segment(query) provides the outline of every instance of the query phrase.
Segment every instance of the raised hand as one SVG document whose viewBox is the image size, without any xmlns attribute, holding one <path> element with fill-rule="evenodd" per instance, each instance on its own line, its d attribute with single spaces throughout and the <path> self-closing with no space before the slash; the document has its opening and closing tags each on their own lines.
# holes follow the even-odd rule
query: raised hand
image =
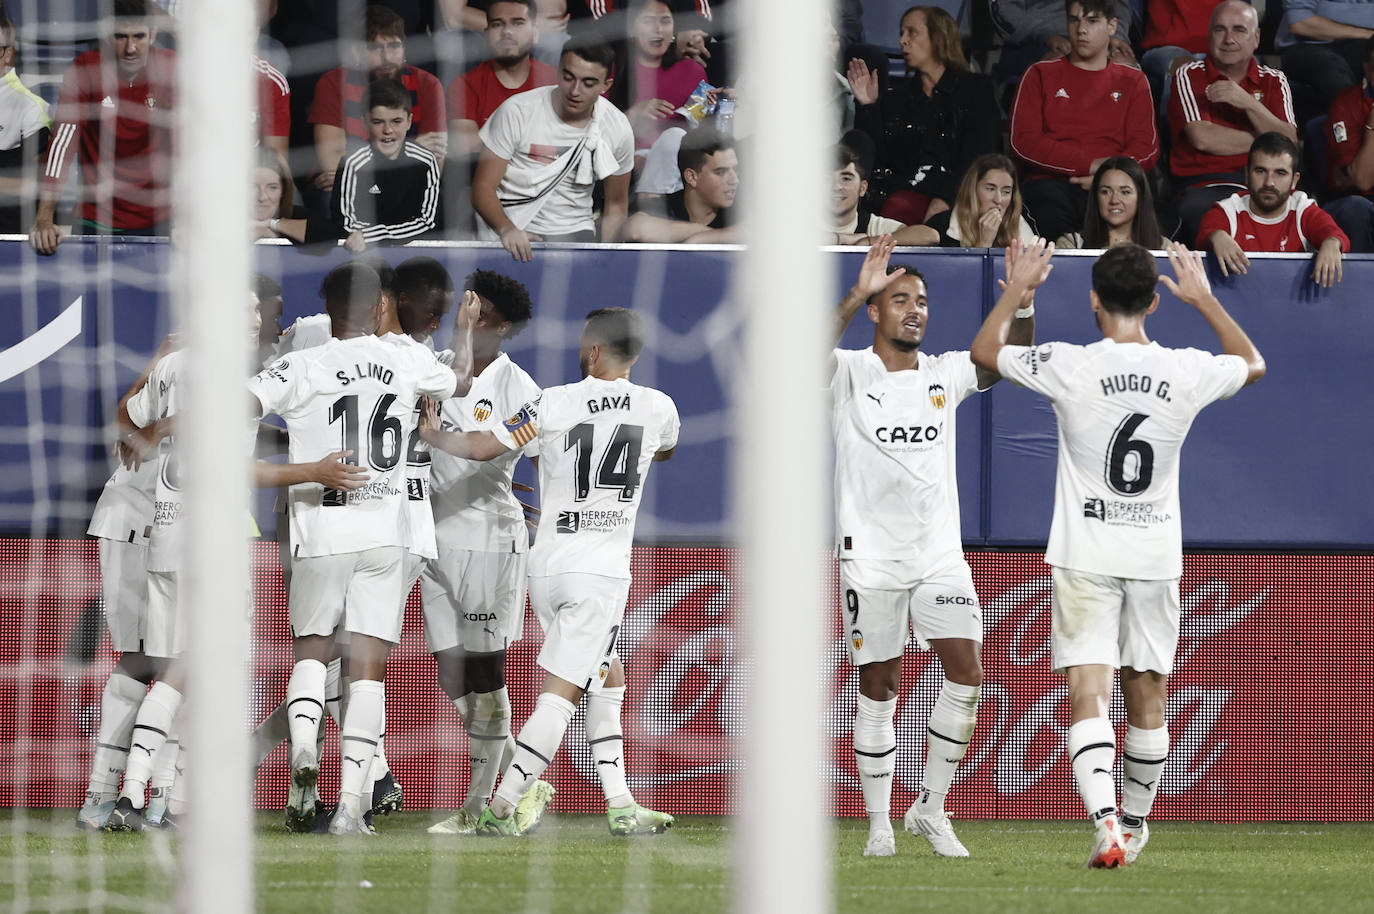
<svg viewBox="0 0 1374 914">
<path fill-rule="evenodd" d="M 852 58 L 849 62 L 846 74 L 847 80 L 855 98 L 856 103 L 862 105 L 870 105 L 877 101 L 879 85 L 877 72 L 869 69 L 866 63 L 861 58 Z"/>
<path fill-rule="evenodd" d="M 896 242 L 891 234 L 884 234 L 868 249 L 855 284 L 855 289 L 866 299 L 883 291 L 901 276 L 906 274 L 902 267 L 891 273 L 887 273 L 890 258 Z"/>
<path fill-rule="evenodd" d="M 1212 297 L 1210 283 L 1207 277 L 1201 253 L 1189 250 L 1174 242 L 1165 239 L 1164 247 L 1176 279 L 1162 274 L 1160 280 L 1173 295 L 1186 303 L 1196 307 Z"/>
<path fill-rule="evenodd" d="M 1050 261 L 1054 251 L 1054 244 L 1038 237 L 1030 244 L 1016 240 L 1007 248 L 1005 258 L 1007 278 L 1006 285 L 1021 285 L 1028 290 L 1035 290 L 1046 280 L 1053 267 Z"/>
</svg>

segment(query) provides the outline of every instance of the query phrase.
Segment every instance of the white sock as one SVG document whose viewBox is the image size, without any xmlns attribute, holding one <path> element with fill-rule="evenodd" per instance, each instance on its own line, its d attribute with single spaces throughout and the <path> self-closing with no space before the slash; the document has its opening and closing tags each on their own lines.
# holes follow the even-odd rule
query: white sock
<svg viewBox="0 0 1374 914">
<path fill-rule="evenodd" d="M 144 808 L 145 792 L 157 754 L 168 737 L 174 719 L 183 699 L 182 693 L 164 682 L 158 681 L 153 686 L 141 704 L 131 735 L 131 748 L 120 797 L 130 799 L 136 808 Z"/>
<path fill-rule="evenodd" d="M 383 694 L 383 705 L 381 723 L 381 730 L 377 738 L 377 745 L 372 764 L 369 777 L 369 783 L 374 783 L 384 778 L 390 771 L 389 765 L 385 752 L 385 733 L 386 729 L 385 696 Z"/>
<path fill-rule="evenodd" d="M 294 666 L 288 681 L 286 700 L 290 734 L 290 758 L 294 757 L 299 750 L 306 747 L 315 748 L 322 722 L 324 707 L 326 669 L 324 664 L 315 660 L 300 660 Z"/>
<path fill-rule="evenodd" d="M 166 739 L 155 757 L 149 788 L 149 798 L 167 798 L 176 779 L 176 768 L 180 750 L 180 743 L 178 735 L 178 725 L 175 719 Z"/>
<path fill-rule="evenodd" d="M 626 687 L 612 687 L 608 687 L 587 696 L 585 728 L 587 740 L 597 766 L 597 770 L 609 808 L 620 808 L 632 805 L 634 801 L 628 786 L 624 760 L 624 745 L 621 716 Z"/>
<path fill-rule="evenodd" d="M 251 750 L 257 768 L 261 766 L 267 757 L 279 745 L 290 738 L 290 731 L 285 698 L 257 725 L 250 736 Z"/>
<path fill-rule="evenodd" d="M 344 714 L 343 697 L 346 690 L 343 683 L 341 658 L 336 658 L 327 663 L 324 685 L 324 700 L 326 713 L 335 721 L 337 729 L 341 732 Z"/>
<path fill-rule="evenodd" d="M 186 785 L 186 768 L 187 750 L 183 742 L 181 743 L 175 765 L 175 777 L 170 789 L 167 812 L 173 815 L 181 815 L 185 810 L 188 793 Z"/>
<path fill-rule="evenodd" d="M 456 699 L 453 699 L 453 703 L 466 730 L 470 730 L 473 710 L 473 705 L 474 697 L 476 693 L 468 692 Z"/>
<path fill-rule="evenodd" d="M 924 810 L 933 815 L 943 813 L 945 798 L 949 790 L 958 765 L 965 756 L 976 722 L 980 688 L 951 682 L 945 679 L 929 719 L 926 740 L 927 752 L 920 801 Z"/>
<path fill-rule="evenodd" d="M 100 720 L 88 784 L 88 800 L 99 803 L 112 801 L 116 798 L 119 780 L 127 761 L 132 730 L 141 704 L 147 692 L 147 686 L 115 670 L 108 678 L 102 694 Z"/>
<path fill-rule="evenodd" d="M 373 680 L 356 680 L 349 685 L 348 709 L 340 739 L 341 769 L 339 793 L 339 805 L 349 804 L 347 808 L 357 816 L 362 814 L 361 798 L 364 788 L 368 790 L 368 808 L 370 808 L 370 783 L 367 779 L 383 725 L 384 691 L 382 682 Z"/>
<path fill-rule="evenodd" d="M 1115 755 L 1114 729 L 1107 718 L 1088 718 L 1072 725 L 1068 731 L 1067 744 L 1076 786 L 1089 816 L 1095 823 L 1106 816 L 1117 814 L 1116 787 L 1112 772 Z"/>
<path fill-rule="evenodd" d="M 535 708 L 517 738 L 515 755 L 497 791 L 492 803 L 494 815 L 509 815 L 508 809 L 516 806 L 524 793 L 545 771 L 562 742 L 568 725 L 575 711 L 575 705 L 561 697 L 548 692 L 540 694 Z"/>
<path fill-rule="evenodd" d="M 503 687 L 490 693 L 468 693 L 465 698 L 469 707 L 469 716 L 466 720 L 469 738 L 470 783 L 463 807 L 475 815 L 479 815 L 490 797 L 500 770 L 505 747 L 511 740 L 511 708 L 507 689 Z"/>
<path fill-rule="evenodd" d="M 858 698 L 853 729 L 853 746 L 866 811 L 869 817 L 871 831 L 891 831 L 890 804 L 892 777 L 895 767 L 896 739 L 894 721 L 897 698 L 879 701 L 860 694 Z"/>
<path fill-rule="evenodd" d="M 1122 817 L 1131 821 L 1126 824 L 1136 825 L 1150 814 L 1153 802 L 1158 792 L 1159 781 L 1167 759 L 1169 744 L 1167 726 L 1147 730 L 1128 725 L 1123 747 Z"/>
</svg>

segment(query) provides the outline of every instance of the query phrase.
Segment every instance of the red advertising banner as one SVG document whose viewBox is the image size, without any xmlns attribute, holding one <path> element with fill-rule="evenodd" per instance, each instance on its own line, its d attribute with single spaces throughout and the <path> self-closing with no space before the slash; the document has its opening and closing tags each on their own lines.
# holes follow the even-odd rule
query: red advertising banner
<svg viewBox="0 0 1374 914">
<path fill-rule="evenodd" d="M 1184 557 L 1182 635 L 1168 706 L 1172 747 L 1154 813 L 1157 818 L 1216 820 L 1374 820 L 1374 555 L 1191 554 Z M 641 547 L 635 550 L 632 587 L 619 647 L 629 675 L 625 720 L 630 781 L 640 801 L 678 814 L 730 812 L 733 775 L 742 763 L 734 745 L 754 710 L 744 707 L 749 660 L 735 652 L 733 552 L 721 548 Z M 113 662 L 99 617 L 99 574 L 93 540 L 0 540 L 0 751 L 0 805 L 77 807 L 84 789 L 101 690 Z M 1050 818 L 1082 816 L 1062 744 L 1068 721 L 1064 681 L 1048 670 L 1049 570 L 1037 552 L 970 552 L 985 619 L 983 703 L 972 744 L 947 803 L 955 817 Z M 456 712 L 436 684 L 434 664 L 425 647 L 417 596 L 411 596 L 403 638 L 388 664 L 386 749 L 410 808 L 457 807 L 467 787 L 467 741 Z M 275 543 L 257 546 L 255 668 L 250 725 L 281 700 L 292 660 Z M 816 711 L 834 737 L 823 777 L 832 787 L 836 815 L 863 814 L 849 737 L 858 687 L 835 609 L 824 670 L 831 700 Z M 903 812 L 921 781 L 924 724 L 943 678 L 937 663 L 911 645 L 906 658 L 897 715 L 898 756 L 892 809 Z M 599 812 L 605 808 L 578 714 L 548 775 L 559 790 L 554 810 Z M 539 627 L 530 615 L 525 638 L 509 651 L 508 675 L 517 726 L 530 713 L 538 686 Z M 258 803 L 278 808 L 285 799 L 285 751 L 278 748 L 259 772 Z M 324 794 L 331 794 L 337 758 L 333 733 L 325 760 Z M 1118 695 L 1111 712 L 1124 736 L 1124 716 Z"/>
</svg>

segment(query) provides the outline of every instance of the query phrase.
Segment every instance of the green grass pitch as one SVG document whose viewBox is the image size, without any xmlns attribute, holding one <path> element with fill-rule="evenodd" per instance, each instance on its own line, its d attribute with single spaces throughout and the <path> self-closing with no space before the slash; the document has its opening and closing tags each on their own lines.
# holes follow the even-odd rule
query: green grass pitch
<svg viewBox="0 0 1374 914">
<path fill-rule="evenodd" d="M 898 856 L 884 859 L 862 858 L 866 823 L 839 819 L 834 826 L 833 906 L 837 912 L 933 911 L 954 912 L 1198 911 L 1245 914 L 1267 911 L 1324 914 L 1374 910 L 1374 824 L 1241 824 L 1155 823 L 1149 847 L 1137 865 L 1120 871 L 1089 871 L 1083 867 L 1092 837 L 1082 822 L 958 821 L 957 831 L 974 856 L 966 861 L 935 858 L 924 841 L 898 831 Z M 439 812 L 408 812 L 379 820 L 379 838 L 345 840 L 287 834 L 277 814 L 258 814 L 255 895 L 259 911 L 392 914 L 443 912 L 709 912 L 730 910 L 733 849 L 725 817 L 680 817 L 677 827 L 660 837 L 612 839 L 601 817 L 549 815 L 538 833 L 518 841 L 434 836 L 424 833 Z M 144 912 L 172 911 L 176 840 L 166 835 L 84 835 L 74 830 L 70 811 L 17 813 L 0 812 L 0 906 L 10 910 Z"/>
</svg>

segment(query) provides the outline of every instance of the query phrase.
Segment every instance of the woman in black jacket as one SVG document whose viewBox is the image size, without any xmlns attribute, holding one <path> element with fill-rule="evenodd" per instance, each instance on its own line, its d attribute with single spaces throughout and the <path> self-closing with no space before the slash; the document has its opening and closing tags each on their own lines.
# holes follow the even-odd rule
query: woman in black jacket
<svg viewBox="0 0 1374 914">
<path fill-rule="evenodd" d="M 934 6 L 913 6 L 901 18 L 900 42 L 909 75 L 879 97 L 877 74 L 859 60 L 850 60 L 847 75 L 856 100 L 855 126 L 873 138 L 876 149 L 868 197 L 877 204 L 887 199 L 883 213 L 912 225 L 951 207 L 964 174 L 979 154 L 1001 151 L 1001 118 L 991 77 L 969 71 L 956 22 L 946 11 Z"/>
</svg>

